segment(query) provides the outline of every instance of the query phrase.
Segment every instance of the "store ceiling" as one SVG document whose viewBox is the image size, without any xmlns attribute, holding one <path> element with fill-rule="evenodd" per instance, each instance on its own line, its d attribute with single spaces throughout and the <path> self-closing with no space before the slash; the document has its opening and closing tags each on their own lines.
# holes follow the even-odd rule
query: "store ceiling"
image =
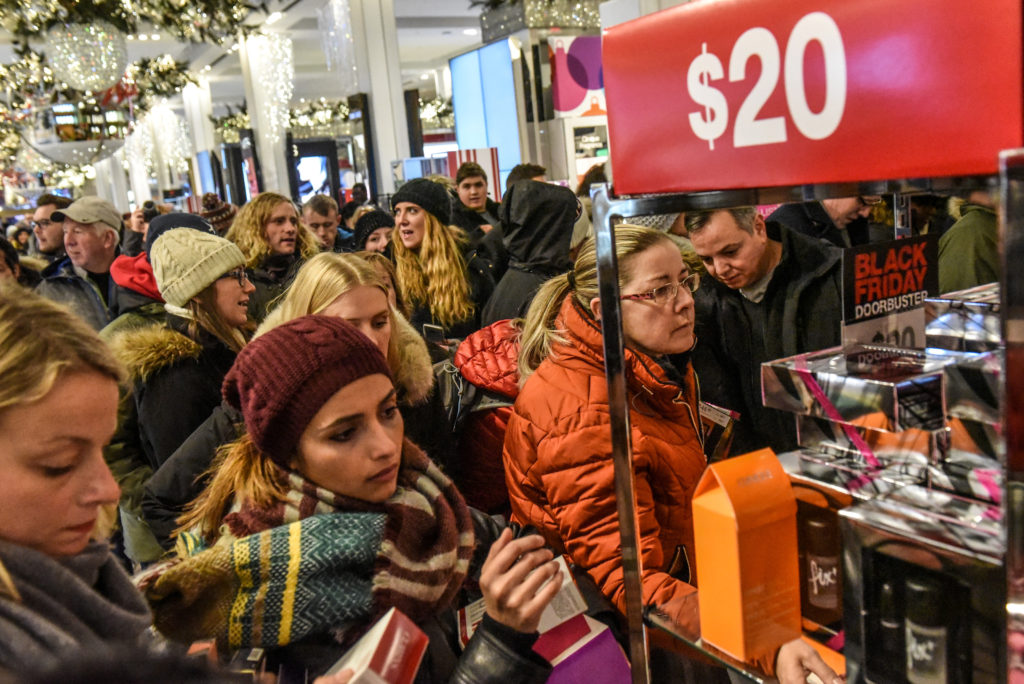
<svg viewBox="0 0 1024 684">
<path fill-rule="evenodd" d="M 479 45 L 479 10 L 469 8 L 469 0 L 394 0 L 403 85 L 407 88 L 420 88 L 422 97 L 434 96 L 435 74 L 445 66 L 449 57 Z M 295 89 L 292 100 L 339 97 L 341 92 L 332 88 L 318 31 L 316 13 L 325 0 L 278 0 L 267 3 L 271 11 L 282 10 L 281 18 L 267 26 L 266 30 L 286 33 L 293 41 L 293 58 L 295 70 Z M 170 53 L 176 58 L 190 62 L 194 70 L 210 80 L 216 113 L 221 114 L 225 105 L 236 106 L 245 98 L 238 55 L 220 46 L 177 43 L 163 36 L 159 40 L 129 41 L 129 58 L 133 60 Z M 10 34 L 0 29 L 0 63 L 11 63 L 15 58 Z M 247 23 L 256 24 L 264 22 L 267 16 L 260 12 L 254 12 Z M 209 64 L 210 70 L 202 71 Z"/>
</svg>

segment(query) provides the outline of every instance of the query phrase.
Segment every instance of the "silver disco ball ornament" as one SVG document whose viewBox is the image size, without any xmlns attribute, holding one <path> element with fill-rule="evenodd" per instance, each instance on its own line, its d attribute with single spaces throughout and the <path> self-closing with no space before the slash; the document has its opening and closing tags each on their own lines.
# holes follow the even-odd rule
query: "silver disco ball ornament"
<svg viewBox="0 0 1024 684">
<path fill-rule="evenodd" d="M 49 159 L 67 164 L 78 165 L 92 164 L 110 156 L 120 148 L 129 132 L 131 122 L 127 111 L 121 108 L 106 108 L 92 101 L 79 102 L 67 102 L 34 108 L 18 125 L 25 144 Z"/>
<path fill-rule="evenodd" d="M 101 19 L 88 24 L 65 24 L 53 26 L 47 33 L 47 51 L 48 61 L 56 77 L 74 89 L 88 91 L 102 91 L 115 85 L 122 77 L 128 64 L 126 41 L 126 36 L 110 23 Z"/>
</svg>

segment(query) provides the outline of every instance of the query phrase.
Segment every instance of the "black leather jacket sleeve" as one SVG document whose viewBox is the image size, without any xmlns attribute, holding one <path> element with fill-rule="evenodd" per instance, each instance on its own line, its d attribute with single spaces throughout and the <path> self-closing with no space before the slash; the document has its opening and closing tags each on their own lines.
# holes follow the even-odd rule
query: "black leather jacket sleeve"
<svg viewBox="0 0 1024 684">
<path fill-rule="evenodd" d="M 449 684 L 543 684 L 551 673 L 552 667 L 546 660 L 531 650 L 538 635 L 519 633 L 497 622 L 486 615 L 459 659 L 455 670 L 449 680 Z"/>
</svg>

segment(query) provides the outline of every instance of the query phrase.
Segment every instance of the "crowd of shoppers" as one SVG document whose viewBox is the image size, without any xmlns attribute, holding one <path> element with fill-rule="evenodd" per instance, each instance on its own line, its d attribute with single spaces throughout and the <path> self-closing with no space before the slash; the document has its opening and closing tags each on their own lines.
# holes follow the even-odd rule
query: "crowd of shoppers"
<svg viewBox="0 0 1024 684">
<path fill-rule="evenodd" d="M 275 664 L 319 675 L 386 611 L 397 606 L 427 632 L 431 643 L 418 681 L 544 681 L 552 668 L 532 650 L 540 614 L 561 584 L 551 557 L 564 554 L 584 582 L 621 614 L 625 607 L 621 546 L 616 518 L 595 242 L 589 236 L 589 201 L 544 180 L 545 168 L 520 164 L 499 204 L 481 167 L 467 162 L 449 186 L 431 179 L 410 180 L 378 208 L 364 196 L 343 205 L 317 195 L 300 207 L 285 195 L 264 191 L 240 208 L 206 196 L 199 215 L 165 211 L 127 218 L 99 197 L 41 196 L 24 249 L 18 232 L 0 253 L 0 372 L 7 381 L 0 390 L 1 461 L 9 474 L 0 484 L 0 670 L 46 666 L 59 649 L 142 649 L 214 638 L 221 648 L 264 647 Z M 769 445 L 780 452 L 794 446 L 793 424 L 760 405 L 758 371 L 762 361 L 834 345 L 839 341 L 842 247 L 861 243 L 880 198 L 861 197 L 781 207 L 768 222 L 752 207 L 674 214 L 652 228 L 620 223 L 615 232 L 646 603 L 669 606 L 680 623 L 693 619 L 697 590 L 690 499 L 707 465 L 699 403 L 704 399 L 741 413 L 733 454 Z M 759 664 L 788 683 L 807 670 L 831 682 L 835 676 L 807 646 L 792 642 Z M 455 610 L 482 596 L 487 614 L 467 647 L 453 630 Z M 974 197 L 965 220 L 993 213 Z M 517 537 L 503 527 L 510 521 L 537 532 Z"/>
</svg>

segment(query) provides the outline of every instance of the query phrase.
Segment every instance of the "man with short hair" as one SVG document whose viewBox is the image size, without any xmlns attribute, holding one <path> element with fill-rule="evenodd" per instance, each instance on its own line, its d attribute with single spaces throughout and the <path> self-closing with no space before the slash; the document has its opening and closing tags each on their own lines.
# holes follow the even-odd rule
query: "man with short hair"
<svg viewBox="0 0 1024 684">
<path fill-rule="evenodd" d="M 341 221 L 337 203 L 331 198 L 325 195 L 318 194 L 313 196 L 302 206 L 302 215 L 303 221 L 313 232 L 319 240 L 321 251 L 339 251 L 341 239 L 339 232 L 339 225 Z"/>
<path fill-rule="evenodd" d="M 38 248 L 38 256 L 51 263 L 62 260 L 65 256 L 62 223 L 51 221 L 52 215 L 55 211 L 67 208 L 71 203 L 70 199 L 57 195 L 47 193 L 39 196 L 36 203 L 36 208 L 32 217 L 33 225 L 33 230 Z"/>
<path fill-rule="evenodd" d="M 42 273 L 43 281 L 36 287 L 39 293 L 54 301 L 64 304 L 99 331 L 117 315 L 115 288 L 108 272 L 117 254 L 122 226 L 120 214 L 112 204 L 98 197 L 88 196 L 77 200 L 65 209 L 52 212 L 49 220 L 62 224 L 66 258 L 47 267 Z"/>
<path fill-rule="evenodd" d="M 796 447 L 794 416 L 762 406 L 760 369 L 763 362 L 838 345 L 841 340 L 842 302 L 842 250 L 818 240 L 809 238 L 775 222 L 767 222 L 752 206 L 731 209 L 687 212 L 686 227 L 695 250 L 711 277 L 705 278 L 695 296 L 697 342 L 692 359 L 701 381 L 702 399 L 740 412 L 732 453 L 739 454 L 768 445 L 778 452 Z"/>
<path fill-rule="evenodd" d="M 452 223 L 465 231 L 470 241 L 470 249 L 475 248 L 485 234 L 498 224 L 499 204 L 488 197 L 488 178 L 483 168 L 475 162 L 468 161 L 459 166 L 456 175 L 456 191 L 458 202 L 453 202 Z"/>
<path fill-rule="evenodd" d="M 873 208 L 882 203 L 882 197 L 874 195 L 861 195 L 801 203 L 784 204 L 769 215 L 768 220 L 778 222 L 797 232 L 826 241 L 841 248 L 866 244 L 870 241 L 868 218 Z"/>
<path fill-rule="evenodd" d="M 533 180 L 546 182 L 546 168 L 537 164 L 529 163 L 522 163 L 513 167 L 506 178 L 505 184 L 506 190 L 520 180 Z"/>
</svg>

